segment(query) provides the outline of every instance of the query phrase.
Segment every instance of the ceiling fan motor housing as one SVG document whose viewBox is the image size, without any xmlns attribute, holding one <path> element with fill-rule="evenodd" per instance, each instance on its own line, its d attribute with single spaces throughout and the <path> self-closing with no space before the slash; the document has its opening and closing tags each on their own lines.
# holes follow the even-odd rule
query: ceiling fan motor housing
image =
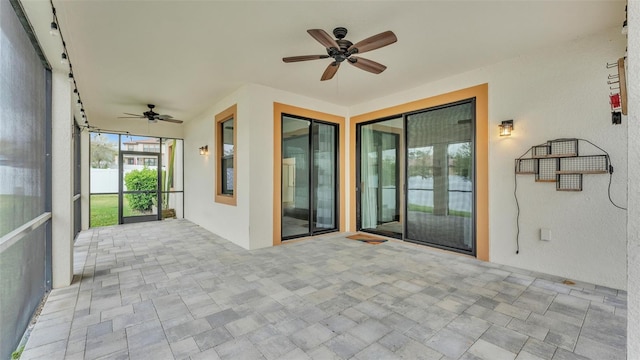
<svg viewBox="0 0 640 360">
<path fill-rule="evenodd" d="M 339 46 L 339 50 L 332 47 L 327 49 L 328 55 L 332 57 L 338 63 L 342 62 L 348 58 L 352 54 L 347 50 L 354 44 L 349 41 L 344 39 L 347 33 L 347 29 L 343 27 L 337 27 L 332 31 L 337 40 L 336 41 Z"/>
<path fill-rule="evenodd" d="M 334 36 L 338 39 L 342 39 L 346 36 L 347 32 L 348 32 L 346 28 L 342 27 L 336 27 L 333 31 Z"/>
<path fill-rule="evenodd" d="M 147 106 L 149 107 L 149 111 L 144 112 L 143 114 L 149 121 L 153 122 L 157 122 L 157 120 L 156 116 L 160 115 L 152 110 L 156 107 L 155 106 L 154 104 L 148 104 Z"/>
</svg>

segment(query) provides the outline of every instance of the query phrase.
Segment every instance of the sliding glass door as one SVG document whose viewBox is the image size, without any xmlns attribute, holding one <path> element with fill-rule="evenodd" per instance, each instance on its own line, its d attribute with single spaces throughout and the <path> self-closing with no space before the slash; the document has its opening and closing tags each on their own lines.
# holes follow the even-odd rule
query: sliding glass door
<svg viewBox="0 0 640 360">
<path fill-rule="evenodd" d="M 337 230 L 337 126 L 310 119 L 299 118 L 283 114 L 282 121 L 282 227 L 282 240 Z"/>
<path fill-rule="evenodd" d="M 401 142 L 403 130 L 402 118 L 397 118 L 359 126 L 359 150 L 360 156 L 359 177 L 360 203 L 359 210 L 360 228 L 389 236 L 402 238 L 401 205 Z"/>
<path fill-rule="evenodd" d="M 357 126 L 357 229 L 469 254 L 475 254 L 474 209 L 474 146 L 475 100 L 471 99 L 460 102 L 403 115 L 393 118 L 364 123 Z"/>
<path fill-rule="evenodd" d="M 454 104 L 418 112 L 406 116 L 406 132 L 408 161 L 407 168 L 408 175 L 406 231 L 405 239 L 475 255 L 473 224 L 474 194 L 473 148 L 475 107 L 473 101 L 467 101 L 462 103 Z"/>
</svg>

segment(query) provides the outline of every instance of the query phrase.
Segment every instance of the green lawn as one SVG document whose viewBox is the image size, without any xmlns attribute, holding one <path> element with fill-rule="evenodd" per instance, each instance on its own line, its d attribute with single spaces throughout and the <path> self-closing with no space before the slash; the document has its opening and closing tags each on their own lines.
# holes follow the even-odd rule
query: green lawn
<svg viewBox="0 0 640 360">
<path fill-rule="evenodd" d="M 118 224 L 118 194 L 111 194 L 109 195 L 90 195 L 90 227 L 97 227 L 114 225 Z M 148 215 L 148 213 L 144 213 L 131 209 L 129 202 L 125 195 L 123 198 L 123 216 L 129 216 Z M 173 215 L 165 215 L 163 209 L 163 217 L 175 217 L 175 210 Z"/>
<path fill-rule="evenodd" d="M 90 227 L 96 227 L 114 225 L 118 224 L 118 195 L 115 194 L 111 195 L 90 195 Z M 133 214 L 128 204 L 126 197 L 124 197 L 123 211 L 125 216 L 131 216 Z"/>
<path fill-rule="evenodd" d="M 433 213 L 433 207 L 429 206 L 420 205 L 414 204 L 408 204 L 408 210 L 410 211 L 414 211 L 428 213 Z M 466 211 L 449 210 L 449 215 L 455 216 L 466 217 L 471 217 L 471 213 Z"/>
</svg>

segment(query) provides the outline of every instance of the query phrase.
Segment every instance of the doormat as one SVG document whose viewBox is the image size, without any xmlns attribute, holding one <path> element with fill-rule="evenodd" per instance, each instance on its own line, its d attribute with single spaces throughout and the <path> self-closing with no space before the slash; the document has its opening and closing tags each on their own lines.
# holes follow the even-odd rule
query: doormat
<svg viewBox="0 0 640 360">
<path fill-rule="evenodd" d="M 377 245 L 385 242 L 388 241 L 388 240 L 374 236 L 365 234 L 358 233 L 350 236 L 347 236 L 348 239 L 356 240 L 367 243 L 368 244 Z"/>
</svg>

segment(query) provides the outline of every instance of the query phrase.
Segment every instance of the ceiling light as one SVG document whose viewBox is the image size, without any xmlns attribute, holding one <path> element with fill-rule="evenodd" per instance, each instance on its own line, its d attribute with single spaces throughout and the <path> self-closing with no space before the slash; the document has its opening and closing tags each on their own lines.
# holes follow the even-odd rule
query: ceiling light
<svg viewBox="0 0 640 360">
<path fill-rule="evenodd" d="M 61 55 L 61 64 L 65 65 L 68 64 L 68 58 L 66 54 L 66 53 L 63 52 Z"/>
<path fill-rule="evenodd" d="M 54 36 L 58 36 L 59 35 L 59 31 L 58 26 L 56 22 L 51 22 L 50 27 L 50 32 L 49 30 L 50 35 Z"/>
</svg>

